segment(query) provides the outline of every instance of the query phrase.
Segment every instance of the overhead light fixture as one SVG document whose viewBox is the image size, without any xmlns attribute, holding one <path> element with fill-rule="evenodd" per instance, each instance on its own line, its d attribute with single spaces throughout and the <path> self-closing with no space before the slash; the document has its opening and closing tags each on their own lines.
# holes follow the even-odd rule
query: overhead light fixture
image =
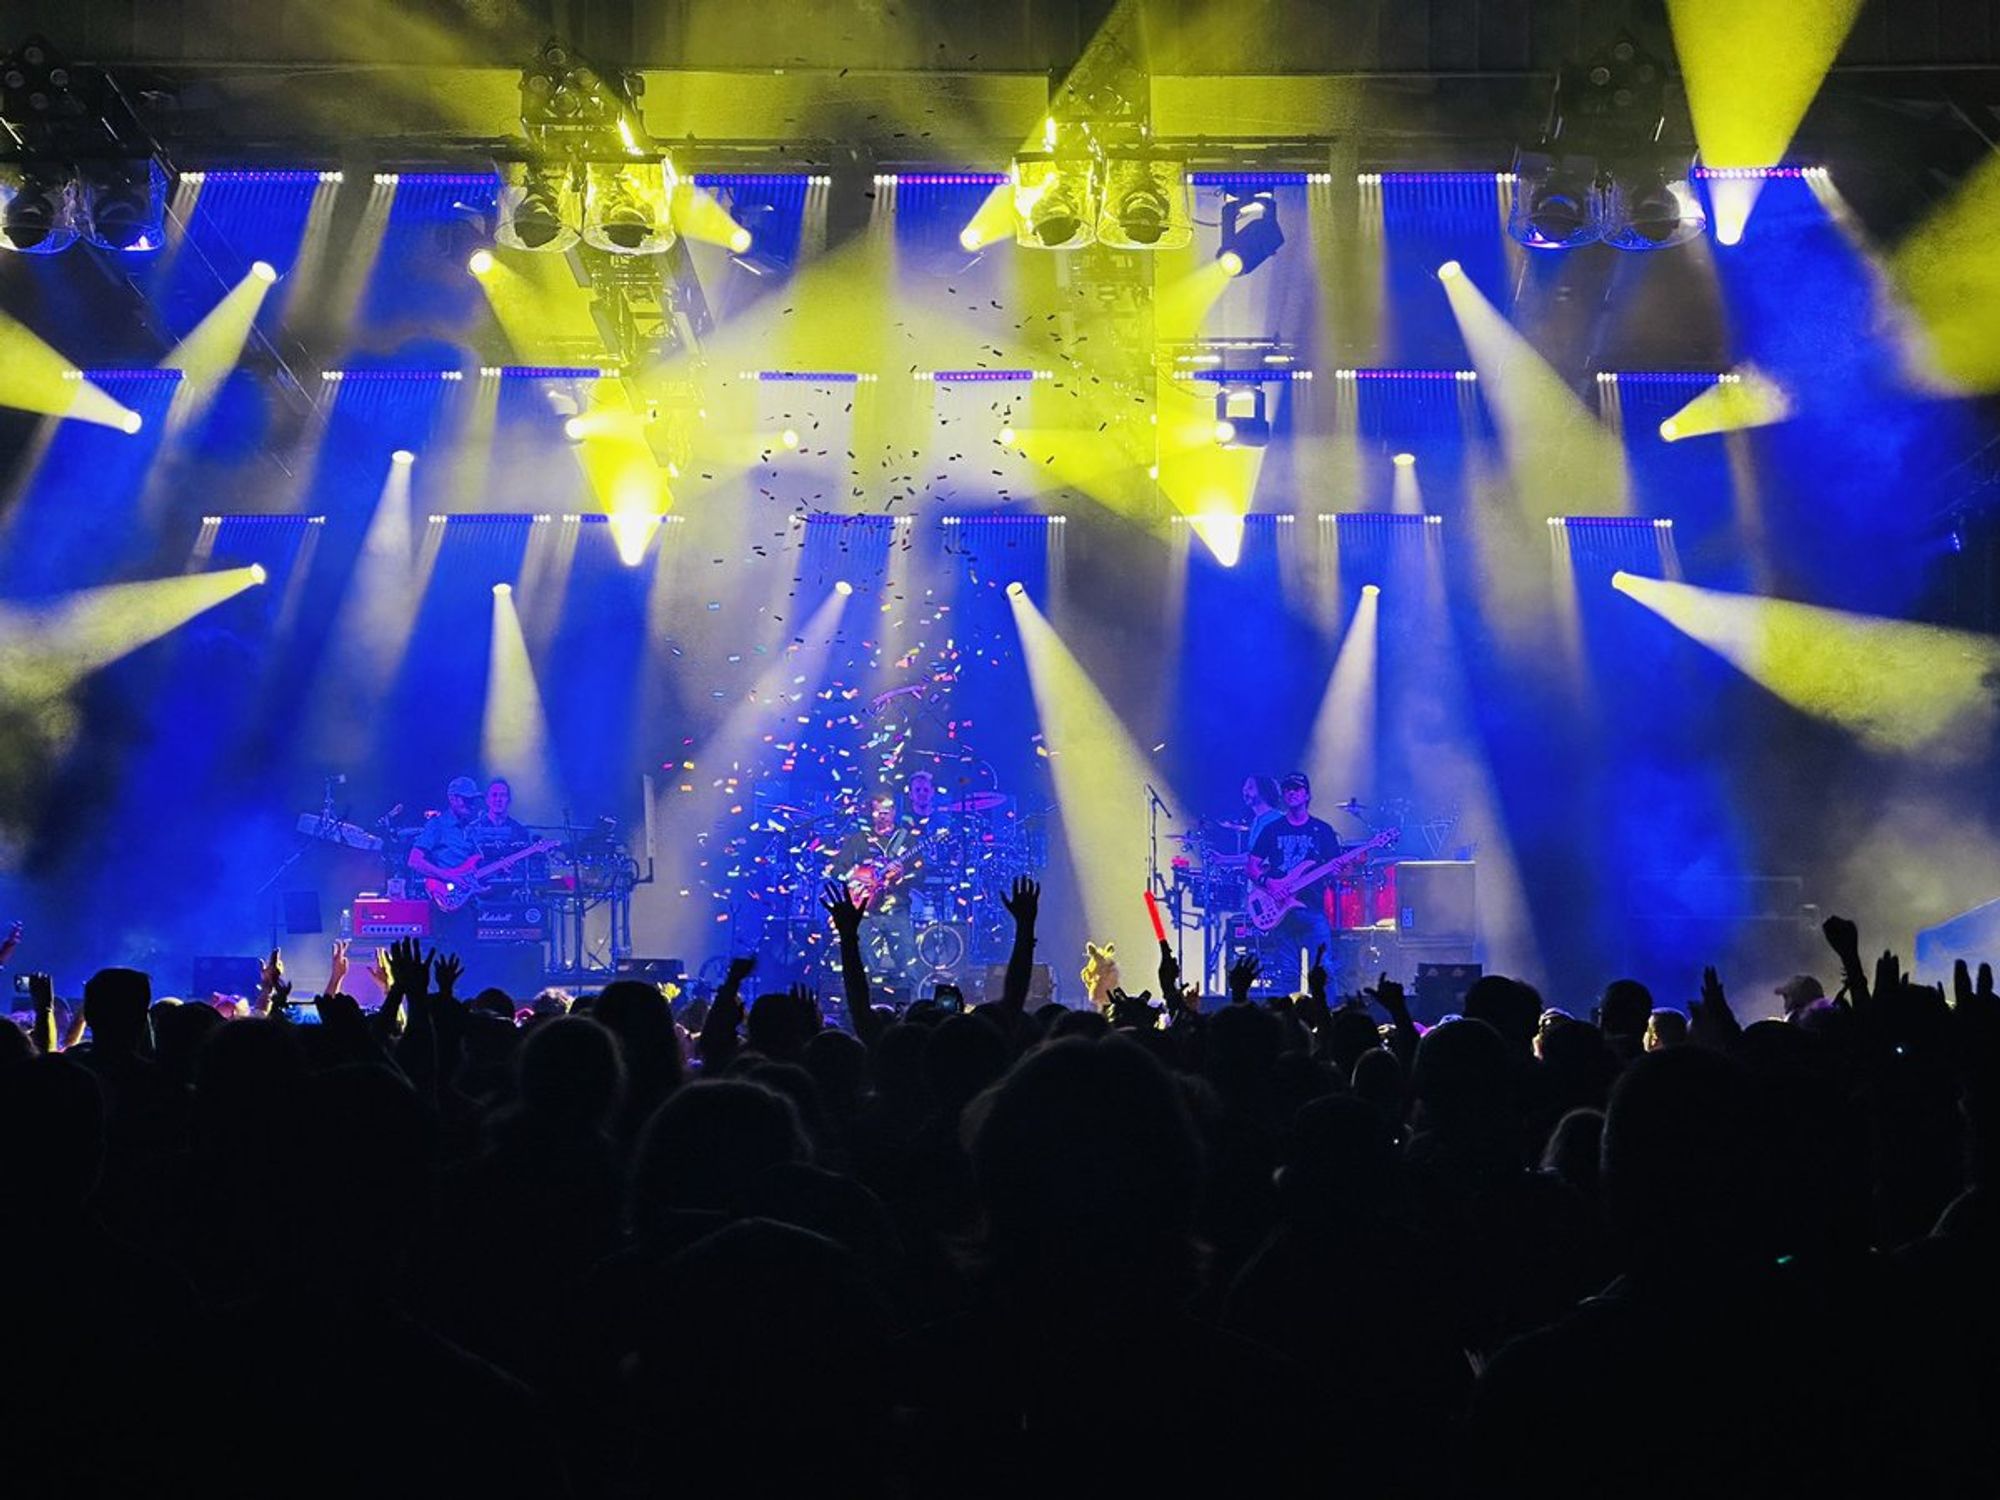
<svg viewBox="0 0 2000 1500">
<path fill-rule="evenodd" d="M 1097 238 L 1100 243 L 1123 249 L 1163 250 L 1183 248 L 1192 241 L 1192 226 L 1186 203 L 1185 162 L 1148 154 L 1107 156 Z"/>
<path fill-rule="evenodd" d="M 670 163 L 663 161 L 623 163 L 590 163 L 587 169 L 584 201 L 583 238 L 590 245 L 617 255 L 660 254 L 672 246 L 675 236 L 668 213 L 670 186 L 673 176 Z"/>
<path fill-rule="evenodd" d="M 1678 170 L 1648 164 L 1633 168 L 1614 166 L 1600 193 L 1601 220 L 1605 242 L 1623 250 L 1647 251 L 1673 247 L 1701 235 L 1707 226 L 1707 214 L 1690 184 L 1687 163 Z"/>
<path fill-rule="evenodd" d="M 125 252 L 149 252 L 161 249 L 165 241 L 166 174 L 151 157 L 135 160 L 78 163 L 77 178 L 80 206 L 79 224 L 86 239 L 103 249 Z"/>
<path fill-rule="evenodd" d="M 70 173 L 47 163 L 0 164 L 0 247 L 22 253 L 53 254 L 68 248 L 78 238 L 73 181 Z"/>
<path fill-rule="evenodd" d="M 1516 150 L 1507 228 L 1511 238 L 1529 248 L 1562 250 L 1602 241 L 1622 250 L 1642 251 L 1665 248 L 1697 237 L 1706 226 L 1706 215 L 1688 183 L 1693 148 L 1670 137 L 1667 89 L 1670 68 L 1627 33 L 1589 57 L 1561 68 L 1537 144 Z"/>
<path fill-rule="evenodd" d="M 1267 189 L 1243 192 L 1225 189 L 1221 211 L 1221 229 L 1217 255 L 1232 275 L 1250 274 L 1273 255 L 1285 242 L 1279 221 L 1275 194 Z"/>
<path fill-rule="evenodd" d="M 1082 248 L 1095 242 L 1098 195 L 1093 163 L 1087 155 L 1058 157 L 1047 152 L 1018 155 L 1012 163 L 1013 200 L 1017 222 L 1016 241 L 1025 247 L 1054 250 Z"/>
<path fill-rule="evenodd" d="M 581 239 L 582 210 L 568 171 L 541 165 L 510 163 L 503 167 L 496 240 L 500 245 L 533 252 L 562 254 Z"/>
<path fill-rule="evenodd" d="M 1271 424 L 1268 417 L 1265 392 L 1260 385 L 1224 385 L 1216 391 L 1214 436 L 1218 445 L 1227 448 L 1265 448 L 1271 439 Z"/>
<path fill-rule="evenodd" d="M 1533 249 L 1570 249 L 1602 239 L 1603 227 L 1598 214 L 1596 180 L 1598 163 L 1590 156 L 1523 150 L 1517 152 L 1513 164 L 1514 182 L 1507 224 L 1508 235 L 1516 242 Z"/>
</svg>

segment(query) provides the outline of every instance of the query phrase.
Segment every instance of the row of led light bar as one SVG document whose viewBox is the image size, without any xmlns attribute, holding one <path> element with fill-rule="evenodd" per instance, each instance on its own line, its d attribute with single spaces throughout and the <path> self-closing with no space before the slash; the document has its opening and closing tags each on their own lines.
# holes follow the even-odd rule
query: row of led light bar
<svg viewBox="0 0 2000 1500">
<path fill-rule="evenodd" d="M 601 513 L 502 513 L 461 512 L 427 514 L 427 523 L 435 525 L 469 522 L 488 524 L 610 524 L 613 520 L 628 521 Z M 1546 519 L 1549 529 L 1670 533 L 1674 527 L 1673 519 L 1600 516 L 1553 516 Z M 1442 527 L 1442 515 L 1370 512 L 1320 513 L 1318 523 L 1332 526 Z M 936 518 L 939 526 L 1065 526 L 1068 518 L 1062 514 L 1005 515 L 947 514 Z M 294 516 L 265 513 L 203 515 L 201 524 L 212 527 L 226 524 L 325 525 L 325 515 Z M 846 516 L 826 513 L 791 517 L 791 525 L 886 525 L 904 529 L 913 525 L 915 517 Z M 1249 524 L 1295 525 L 1296 513 L 1253 512 L 1231 518 Z M 1170 521 L 1175 527 L 1208 522 L 1212 517 L 1175 514 Z M 666 527 L 684 524 L 685 516 L 666 515 L 640 518 Z"/>
<path fill-rule="evenodd" d="M 185 183 L 343 183 L 346 174 L 339 170 L 280 168 L 216 168 L 182 171 L 178 178 Z M 1248 170 L 1244 171 L 1185 171 L 1186 184 L 1201 187 L 1265 187 L 1329 185 L 1335 174 L 1325 172 Z M 1361 187 L 1472 183 L 1504 184 L 1516 180 L 1511 171 L 1439 170 L 1388 170 L 1356 173 L 1356 181 Z M 831 186 L 831 173 L 733 171 L 691 174 L 689 179 L 696 187 L 751 187 L 772 184 Z M 1012 181 L 1009 173 L 980 171 L 875 173 L 871 181 L 877 186 L 920 185 L 999 187 Z M 1759 167 L 1695 167 L 1690 175 L 1699 180 L 1827 179 L 1831 173 L 1824 165 L 1786 165 Z M 477 186 L 498 183 L 492 172 L 416 171 L 379 171 L 371 174 L 374 185 L 423 184 Z"/>
<path fill-rule="evenodd" d="M 1477 372 L 1470 369 L 1406 368 L 1340 368 L 1329 373 L 1332 379 L 1343 382 L 1383 381 L 1477 383 Z M 1734 371 L 1598 371 L 1594 378 L 1599 385 L 1620 384 L 1741 384 L 1742 376 Z M 483 379 L 582 379 L 618 377 L 619 369 L 611 366 L 480 366 L 476 374 Z M 464 381 L 466 372 L 455 369 L 372 368 L 352 370 L 332 369 L 319 372 L 322 381 Z M 1255 369 L 1198 368 L 1183 372 L 1185 379 L 1219 382 L 1313 381 L 1315 372 L 1301 367 L 1268 366 Z M 1054 379 L 1052 371 L 1043 370 L 912 371 L 912 379 L 940 384 L 1026 382 Z M 880 377 L 866 371 L 739 371 L 739 379 L 773 383 L 826 384 L 876 383 Z M 64 379 L 179 381 L 183 372 L 170 368 L 72 368 L 63 372 Z"/>
</svg>

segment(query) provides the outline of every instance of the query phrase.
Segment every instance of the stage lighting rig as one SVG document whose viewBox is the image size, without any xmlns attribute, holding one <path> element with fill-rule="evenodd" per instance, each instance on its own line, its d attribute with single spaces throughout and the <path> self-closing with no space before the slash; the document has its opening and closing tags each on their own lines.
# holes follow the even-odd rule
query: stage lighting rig
<svg viewBox="0 0 2000 1500">
<path fill-rule="evenodd" d="M 500 166 L 501 187 L 495 239 L 504 246 L 532 252 L 564 253 L 581 239 L 582 208 L 580 195 L 566 166 L 531 163 L 505 163 Z"/>
<path fill-rule="evenodd" d="M 1060 250 L 1084 248 L 1095 241 L 1100 199 L 1096 160 L 1089 148 L 1087 133 L 1076 128 L 1063 155 L 1054 151 L 1020 154 L 1014 158 L 1011 171 L 1017 242 L 1028 248 Z"/>
<path fill-rule="evenodd" d="M 79 227 L 88 241 L 104 249 L 126 252 L 159 250 L 165 242 L 166 174 L 151 157 L 139 160 L 78 163 Z"/>
<path fill-rule="evenodd" d="M 0 167 L 0 248 L 43 254 L 60 252 L 81 237 L 107 250 L 151 252 L 163 246 L 168 173 L 158 159 L 158 150 L 109 74 L 100 69 L 73 67 L 44 37 L 32 36 L 0 60 L 0 124 L 16 149 Z"/>
<path fill-rule="evenodd" d="M 671 195 L 678 180 L 671 159 L 644 136 L 639 106 L 645 83 L 639 72 L 612 70 L 583 57 L 561 39 L 550 38 L 522 71 L 519 88 L 521 125 L 528 145 L 527 160 L 501 164 L 500 216 L 495 238 L 509 247 L 546 253 L 564 253 L 581 240 L 612 255 L 655 255 L 672 246 Z"/>
<path fill-rule="evenodd" d="M 1268 415 L 1266 393 L 1260 384 L 1226 384 L 1216 390 L 1214 436 L 1219 445 L 1226 448 L 1265 448 L 1271 440 L 1271 425 Z"/>
<path fill-rule="evenodd" d="M 1539 140 L 1516 151 L 1507 231 L 1519 244 L 1538 249 L 1569 249 L 1601 240 L 1625 250 L 1651 250 L 1679 244 L 1701 233 L 1707 218 L 1688 183 L 1692 149 L 1669 139 L 1668 68 L 1629 35 L 1621 35 L 1601 51 L 1560 71 Z"/>
<path fill-rule="evenodd" d="M 1285 238 L 1279 223 L 1275 193 L 1267 189 L 1243 192 L 1225 190 L 1222 204 L 1217 259 L 1225 262 L 1233 276 L 1251 273 L 1278 251 Z"/>
<path fill-rule="evenodd" d="M 632 162 L 589 162 L 586 168 L 582 238 L 592 246 L 617 255 L 654 255 L 669 249 L 675 237 L 670 220 L 670 196 L 675 182 L 671 163 L 661 160 Z"/>
<path fill-rule="evenodd" d="M 53 164 L 0 163 L 0 247 L 23 253 L 54 254 L 66 249 L 78 238 L 73 174 Z"/>
<path fill-rule="evenodd" d="M 1187 204 L 1186 161 L 1143 150 L 1125 152 L 1107 151 L 1103 165 L 1103 193 L 1096 237 L 1101 244 L 1121 249 L 1162 250 L 1182 248 L 1192 241 L 1192 225 Z"/>
</svg>

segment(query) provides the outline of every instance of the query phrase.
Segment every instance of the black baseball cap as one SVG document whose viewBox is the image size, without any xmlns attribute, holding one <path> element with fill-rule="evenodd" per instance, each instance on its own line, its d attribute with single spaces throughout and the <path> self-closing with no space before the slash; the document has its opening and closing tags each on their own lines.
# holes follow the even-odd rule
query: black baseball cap
<svg viewBox="0 0 2000 1500">
<path fill-rule="evenodd" d="M 1296 771 L 1284 776 L 1281 780 L 1280 785 L 1282 790 L 1290 790 L 1296 788 L 1310 791 L 1310 782 L 1305 773 Z"/>
</svg>

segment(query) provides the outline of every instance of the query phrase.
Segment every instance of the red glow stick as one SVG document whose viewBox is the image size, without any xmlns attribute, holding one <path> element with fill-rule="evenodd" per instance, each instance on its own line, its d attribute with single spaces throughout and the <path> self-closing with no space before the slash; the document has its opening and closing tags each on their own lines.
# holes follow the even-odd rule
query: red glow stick
<svg viewBox="0 0 2000 1500">
<path fill-rule="evenodd" d="M 1167 941 L 1166 931 L 1155 894 L 1149 887 L 1144 893 L 1145 901 L 1156 939 L 1163 944 Z"/>
</svg>

